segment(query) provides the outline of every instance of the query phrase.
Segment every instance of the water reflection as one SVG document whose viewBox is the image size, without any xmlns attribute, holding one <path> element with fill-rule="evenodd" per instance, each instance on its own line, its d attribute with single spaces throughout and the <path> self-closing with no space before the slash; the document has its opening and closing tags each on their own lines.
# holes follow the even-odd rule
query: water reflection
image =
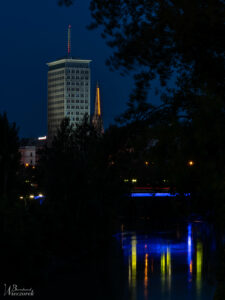
<svg viewBox="0 0 225 300">
<path fill-rule="evenodd" d="M 200 295 L 202 283 L 202 272 L 203 254 L 203 248 L 202 241 L 201 243 L 198 239 L 197 243 L 196 252 L 196 283 L 198 295 Z"/>
<path fill-rule="evenodd" d="M 165 287 L 165 254 L 164 251 L 161 255 L 161 276 L 162 290 L 164 293 Z"/>
<path fill-rule="evenodd" d="M 137 250 L 136 248 L 137 242 L 135 234 L 133 237 L 132 235 L 131 246 L 131 254 L 129 257 L 128 274 L 128 279 L 131 295 L 131 299 L 134 300 L 136 299 L 136 281 L 137 263 Z"/>
<path fill-rule="evenodd" d="M 168 287 L 169 292 L 171 288 L 171 256 L 170 249 L 168 246 L 167 251 L 167 273 Z"/>
<path fill-rule="evenodd" d="M 183 289 L 181 294 L 185 295 L 182 299 L 212 299 L 206 293 L 205 288 L 203 296 L 203 281 L 202 277 L 203 269 L 203 251 L 204 245 L 198 232 L 193 224 L 188 224 L 187 229 L 177 235 L 176 230 L 173 235 L 165 233 L 149 234 L 140 234 L 128 232 L 123 229 L 122 235 L 120 235 L 121 242 L 125 259 L 128 266 L 128 280 L 131 299 L 135 300 L 138 299 L 179 299 L 176 295 L 179 288 Z"/>
<path fill-rule="evenodd" d="M 147 299 L 148 295 L 148 253 L 146 253 L 145 256 L 145 263 L 144 278 L 144 291 L 145 299 Z"/>
<path fill-rule="evenodd" d="M 132 265 L 132 286 L 135 287 L 136 285 L 136 276 L 137 260 L 136 248 L 137 240 L 136 242 L 136 238 L 135 236 L 132 240 L 132 253 L 131 257 Z"/>
<path fill-rule="evenodd" d="M 192 226 L 190 223 L 188 226 L 188 230 L 187 245 L 188 249 L 187 250 L 187 254 L 188 270 L 188 281 L 191 282 L 192 280 L 192 273 L 193 269 L 192 254 L 193 249 L 192 246 Z"/>
</svg>

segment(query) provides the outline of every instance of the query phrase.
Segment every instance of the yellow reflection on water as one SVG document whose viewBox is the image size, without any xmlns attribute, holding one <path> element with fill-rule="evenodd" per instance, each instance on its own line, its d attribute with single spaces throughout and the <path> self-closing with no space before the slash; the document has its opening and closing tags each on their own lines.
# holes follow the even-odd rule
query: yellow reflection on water
<svg viewBox="0 0 225 300">
<path fill-rule="evenodd" d="M 163 252 L 161 254 L 161 277 L 162 291 L 166 290 L 165 289 L 165 283 L 169 292 L 171 288 L 171 277 L 172 273 L 171 268 L 171 251 L 169 247 L 167 247 L 166 252 L 164 249 Z"/>
<path fill-rule="evenodd" d="M 166 258 L 165 256 L 165 252 L 163 251 L 161 255 L 161 277 L 162 287 L 162 291 L 164 291 L 165 283 L 165 269 L 166 261 L 165 263 Z"/>
<path fill-rule="evenodd" d="M 144 284 L 145 288 L 147 288 L 148 280 L 148 255 L 146 252 L 145 257 L 145 264 L 144 279 Z"/>
<path fill-rule="evenodd" d="M 137 266 L 137 246 L 136 235 L 132 236 L 131 247 L 131 255 L 129 258 L 128 276 L 128 281 L 130 289 L 131 295 L 131 299 L 134 300 L 136 299 L 136 284 Z"/>
<path fill-rule="evenodd" d="M 162 252 L 161 257 L 161 271 L 162 275 L 165 275 L 165 252 Z"/>
<path fill-rule="evenodd" d="M 200 293 L 202 284 L 202 271 L 203 255 L 203 247 L 202 242 L 198 241 L 197 240 L 196 259 L 196 285 L 198 293 Z"/>
<path fill-rule="evenodd" d="M 167 249 L 167 254 L 166 258 L 167 264 L 167 270 L 168 286 L 169 291 L 171 287 L 171 254 L 169 246 Z"/>
<path fill-rule="evenodd" d="M 145 257 L 145 263 L 144 278 L 144 291 L 145 299 L 147 299 L 148 293 L 148 288 L 147 290 L 148 284 L 148 255 L 146 252 Z"/>
<path fill-rule="evenodd" d="M 136 273 L 137 261 L 136 246 L 136 239 L 133 238 L 132 241 L 132 251 L 131 256 L 132 272 L 132 286 L 136 286 Z"/>
</svg>

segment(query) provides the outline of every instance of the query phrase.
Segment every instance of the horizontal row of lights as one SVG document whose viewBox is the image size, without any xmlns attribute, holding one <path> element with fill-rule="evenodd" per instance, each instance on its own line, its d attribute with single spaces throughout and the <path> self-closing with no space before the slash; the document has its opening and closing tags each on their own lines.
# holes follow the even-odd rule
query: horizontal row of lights
<svg viewBox="0 0 225 300">
<path fill-rule="evenodd" d="M 36 196 L 32 194 L 30 196 L 29 194 L 29 199 L 35 199 L 42 198 L 45 196 L 42 194 L 38 194 L 40 195 Z M 27 198 L 23 196 L 18 197 L 22 200 L 22 199 Z"/>
<path fill-rule="evenodd" d="M 130 181 L 133 183 L 136 183 L 137 181 L 138 180 L 134 178 L 130 180 L 128 179 L 124 179 L 124 182 L 127 183 Z"/>
</svg>

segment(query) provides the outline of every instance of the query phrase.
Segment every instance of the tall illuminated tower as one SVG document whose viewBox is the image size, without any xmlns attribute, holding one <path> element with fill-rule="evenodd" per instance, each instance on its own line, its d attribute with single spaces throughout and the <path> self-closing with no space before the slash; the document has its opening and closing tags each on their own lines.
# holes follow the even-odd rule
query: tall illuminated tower
<svg viewBox="0 0 225 300">
<path fill-rule="evenodd" d="M 58 129 L 63 118 L 68 117 L 71 123 L 75 128 L 77 123 L 78 124 L 82 122 L 83 118 L 86 113 L 90 116 L 90 80 L 91 76 L 90 71 L 90 64 L 91 60 L 78 59 L 71 56 L 71 27 L 69 24 L 68 31 L 68 45 L 67 56 L 46 64 L 49 66 L 48 73 L 48 141 L 51 142 Z"/>
<path fill-rule="evenodd" d="M 101 104 L 100 93 L 100 89 L 97 81 L 96 90 L 95 108 L 94 114 L 92 120 L 93 125 L 98 132 L 98 133 L 103 134 L 104 132 L 103 122 L 102 115 Z"/>
</svg>

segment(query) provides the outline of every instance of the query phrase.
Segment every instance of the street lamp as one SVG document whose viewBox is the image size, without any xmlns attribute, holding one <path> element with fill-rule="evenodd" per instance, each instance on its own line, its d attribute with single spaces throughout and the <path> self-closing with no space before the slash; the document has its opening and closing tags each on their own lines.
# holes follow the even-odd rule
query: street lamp
<svg viewBox="0 0 225 300">
<path fill-rule="evenodd" d="M 188 166 L 193 166 L 194 165 L 194 161 L 190 160 L 188 162 Z"/>
</svg>

